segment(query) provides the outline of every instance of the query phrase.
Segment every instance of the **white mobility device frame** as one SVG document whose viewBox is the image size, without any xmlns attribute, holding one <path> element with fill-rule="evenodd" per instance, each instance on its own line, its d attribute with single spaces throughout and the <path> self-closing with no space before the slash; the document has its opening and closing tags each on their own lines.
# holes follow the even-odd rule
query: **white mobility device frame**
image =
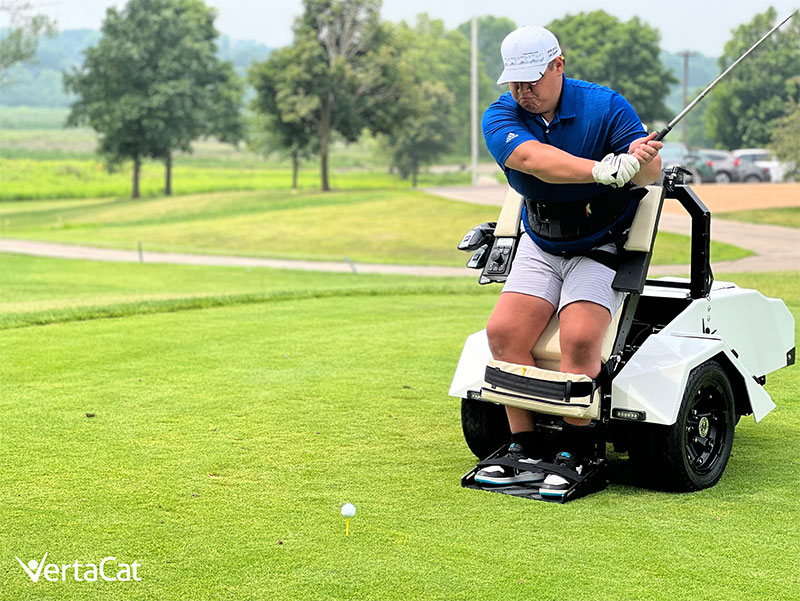
<svg viewBox="0 0 800 601">
<path fill-rule="evenodd" d="M 484 329 L 471 335 L 466 342 L 448 394 L 462 399 L 462 426 L 468 446 L 485 465 L 504 450 L 510 436 L 503 404 L 535 410 L 537 431 L 557 437 L 565 416 L 592 418 L 598 435 L 594 455 L 583 475 L 559 501 L 563 502 L 607 486 L 606 442 L 613 443 L 616 451 L 626 451 L 642 473 L 654 475 L 647 484 L 666 490 L 691 491 L 713 486 L 722 475 L 732 448 L 734 427 L 742 415 L 752 415 L 757 423 L 776 406 L 764 388 L 767 374 L 795 362 L 794 318 L 783 302 L 727 282 L 714 282 L 709 263 L 710 213 L 691 189 L 683 184 L 679 168 L 664 175 L 662 185 L 647 187 L 622 255 L 613 286 L 627 295 L 610 326 L 602 347 L 603 373 L 597 378 L 559 372 L 558 316 L 553 319 L 533 349 L 537 368 L 493 361 Z M 691 278 L 646 279 L 663 198 L 676 198 L 692 217 Z M 481 283 L 504 282 L 518 243 L 521 198 L 510 191 L 493 234 L 485 234 Z M 515 486 L 491 490 L 541 500 L 536 487 Z M 481 463 L 461 480 L 464 487 L 490 489 L 473 481 Z"/>
</svg>

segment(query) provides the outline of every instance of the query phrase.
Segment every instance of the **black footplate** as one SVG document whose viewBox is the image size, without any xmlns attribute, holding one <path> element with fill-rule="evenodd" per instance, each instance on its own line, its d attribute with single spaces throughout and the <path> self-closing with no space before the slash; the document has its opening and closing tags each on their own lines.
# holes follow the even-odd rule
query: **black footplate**
<svg viewBox="0 0 800 601">
<path fill-rule="evenodd" d="M 506 465 L 523 469 L 529 469 L 531 465 L 517 462 L 512 459 L 502 458 L 496 462 L 492 461 L 508 450 L 506 445 L 482 461 L 461 478 L 461 487 L 491 492 L 495 492 L 535 500 L 562 503 L 605 489 L 609 482 L 607 475 L 607 461 L 601 457 L 595 461 L 584 465 L 584 472 L 575 479 L 575 473 L 559 465 L 543 462 L 537 462 L 535 471 L 544 473 L 546 475 L 555 474 L 563 477 L 573 483 L 561 496 L 544 496 L 539 493 L 541 482 L 508 485 L 508 486 L 484 484 L 475 481 L 474 476 L 484 465 Z"/>
</svg>

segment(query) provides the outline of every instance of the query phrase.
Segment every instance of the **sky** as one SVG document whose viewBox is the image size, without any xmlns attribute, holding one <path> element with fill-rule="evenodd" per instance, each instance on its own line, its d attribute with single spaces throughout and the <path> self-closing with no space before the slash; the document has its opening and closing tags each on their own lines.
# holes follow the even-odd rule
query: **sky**
<svg viewBox="0 0 800 601">
<path fill-rule="evenodd" d="M 775 0 L 768 2 L 757 0 L 681 0 L 636 2 L 632 0 L 565 0 L 561 2 L 543 2 L 539 0 L 383 0 L 382 16 L 385 20 L 413 22 L 417 14 L 427 12 L 431 17 L 443 20 L 448 28 L 454 28 L 474 16 L 494 15 L 508 17 L 519 25 L 545 25 L 552 20 L 569 15 L 601 9 L 625 21 L 635 16 L 661 31 L 661 47 L 671 52 L 690 50 L 714 57 L 719 56 L 733 29 L 773 5 L 781 20 L 796 8 L 800 8 L 800 0 Z M 302 11 L 302 0 L 205 0 L 219 10 L 216 25 L 221 32 L 236 40 L 254 40 L 273 49 L 292 43 L 292 22 Z M 107 6 L 124 6 L 124 0 L 33 0 L 38 11 L 56 19 L 60 29 L 100 28 Z"/>
</svg>

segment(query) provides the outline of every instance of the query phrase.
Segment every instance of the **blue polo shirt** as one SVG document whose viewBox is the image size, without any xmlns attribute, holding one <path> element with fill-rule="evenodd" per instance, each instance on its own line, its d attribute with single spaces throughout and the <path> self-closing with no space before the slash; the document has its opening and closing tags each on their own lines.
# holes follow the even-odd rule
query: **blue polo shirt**
<svg viewBox="0 0 800 601">
<path fill-rule="evenodd" d="M 522 195 L 540 201 L 555 202 L 587 200 L 609 191 L 609 187 L 599 184 L 555 184 L 545 182 L 532 175 L 506 167 L 505 162 L 516 147 L 529 139 L 554 146 L 575 156 L 599 161 L 609 153 L 627 153 L 631 142 L 646 135 L 643 124 L 629 102 L 618 93 L 604 86 L 562 76 L 563 82 L 561 97 L 553 120 L 547 125 L 541 116 L 527 111 L 515 101 L 509 92 L 505 93 L 484 112 L 482 123 L 484 137 L 489 150 L 506 175 L 510 186 Z M 528 229 L 527 219 L 523 218 L 526 229 L 539 246 L 547 252 L 555 253 L 564 248 L 564 244 L 541 240 Z M 633 200 L 628 211 L 611 228 L 626 219 L 631 219 L 637 205 Z"/>
</svg>

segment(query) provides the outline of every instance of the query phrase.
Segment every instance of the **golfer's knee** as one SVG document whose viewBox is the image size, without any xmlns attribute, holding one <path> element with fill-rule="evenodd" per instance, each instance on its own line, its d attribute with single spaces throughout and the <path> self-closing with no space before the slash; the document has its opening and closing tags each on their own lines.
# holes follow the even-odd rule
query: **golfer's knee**
<svg viewBox="0 0 800 601">
<path fill-rule="evenodd" d="M 519 328 L 510 323 L 506 323 L 500 320 L 490 320 L 487 326 L 487 336 L 491 353 L 495 359 L 506 360 L 512 361 L 520 355 L 530 351 L 530 346 L 529 341 L 522 340 L 519 334 Z"/>
<path fill-rule="evenodd" d="M 561 348 L 562 356 L 568 357 L 573 364 L 591 364 L 598 360 L 600 352 L 600 342 L 597 337 L 591 336 L 582 333 L 569 337 L 571 338 L 561 340 Z"/>
</svg>

